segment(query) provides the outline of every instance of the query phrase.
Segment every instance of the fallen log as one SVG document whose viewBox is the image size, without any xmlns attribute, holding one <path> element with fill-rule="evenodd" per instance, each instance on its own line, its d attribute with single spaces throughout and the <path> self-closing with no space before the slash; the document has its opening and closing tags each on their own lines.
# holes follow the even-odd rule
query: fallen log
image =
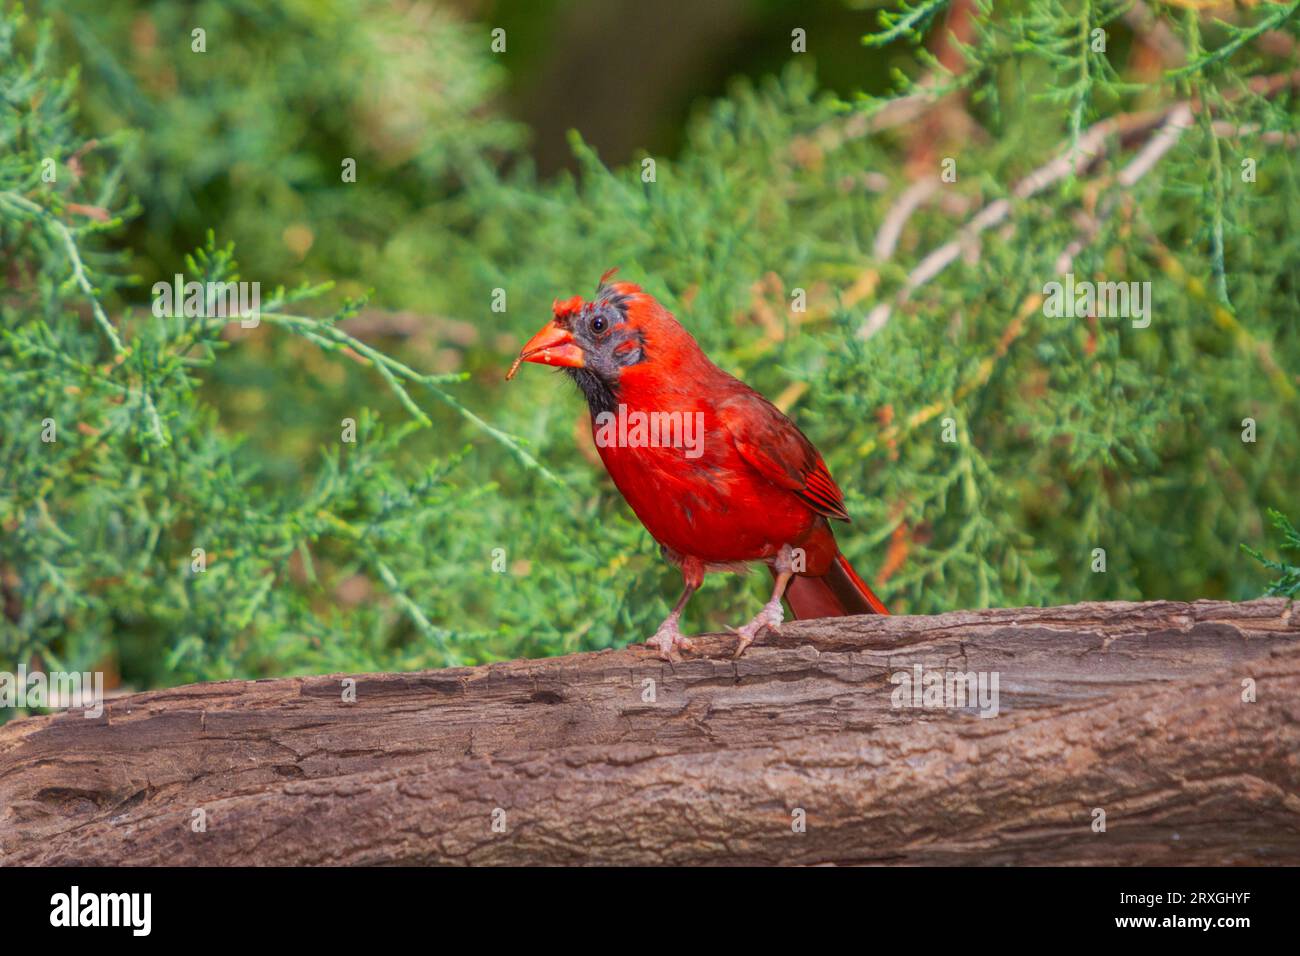
<svg viewBox="0 0 1300 956">
<path fill-rule="evenodd" d="M 1300 616 L 1282 599 L 1245 602 L 1100 603 L 886 618 L 858 617 L 789 623 L 733 661 L 734 636 L 700 638 L 700 653 L 676 664 L 661 662 L 643 647 L 429 672 L 215 682 L 137 694 L 107 703 L 99 719 L 75 711 L 14 721 L 0 729 L 0 865 L 65 864 L 1082 864 L 1300 864 Z"/>
</svg>

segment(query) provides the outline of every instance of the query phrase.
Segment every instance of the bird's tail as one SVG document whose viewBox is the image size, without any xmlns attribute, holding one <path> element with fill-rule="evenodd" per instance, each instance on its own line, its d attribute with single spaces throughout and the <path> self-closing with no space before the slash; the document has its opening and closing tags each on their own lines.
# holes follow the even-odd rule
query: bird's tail
<svg viewBox="0 0 1300 956">
<path fill-rule="evenodd" d="M 854 570 L 842 553 L 837 551 L 831 566 L 825 575 L 817 577 L 796 575 L 790 580 L 785 596 L 794 618 L 801 619 L 867 614 L 889 615 L 886 607 Z"/>
</svg>

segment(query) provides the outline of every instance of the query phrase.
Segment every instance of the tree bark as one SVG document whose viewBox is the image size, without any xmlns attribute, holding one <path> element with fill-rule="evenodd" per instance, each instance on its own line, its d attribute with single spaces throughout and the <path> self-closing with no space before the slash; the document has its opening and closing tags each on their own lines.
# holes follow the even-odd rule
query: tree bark
<svg viewBox="0 0 1300 956">
<path fill-rule="evenodd" d="M 355 676 L 355 702 L 345 701 L 346 675 L 193 685 L 117 699 L 95 720 L 76 712 L 18 720 L 0 729 L 0 864 L 825 864 L 1300 864 L 1300 616 L 1282 599 L 1246 602 L 1093 603 L 1054 608 L 956 612 L 930 617 L 857 617 L 789 623 L 733 661 L 734 636 L 700 638 L 701 652 L 676 665 L 659 661 L 644 646 L 443 671 Z M 913 675 L 923 673 L 998 675 L 997 715 L 981 718 L 979 707 L 895 706 L 913 699 L 897 675 Z"/>
</svg>

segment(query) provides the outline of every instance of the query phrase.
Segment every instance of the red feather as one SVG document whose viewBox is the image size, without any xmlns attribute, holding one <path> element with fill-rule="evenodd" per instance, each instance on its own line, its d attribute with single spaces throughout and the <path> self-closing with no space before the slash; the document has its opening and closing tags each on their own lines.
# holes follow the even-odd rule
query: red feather
<svg viewBox="0 0 1300 956">
<path fill-rule="evenodd" d="M 711 362 L 688 331 L 656 301 L 631 282 L 608 283 L 612 270 L 603 275 L 594 304 L 576 297 L 554 303 L 555 320 L 525 345 L 520 359 L 570 368 L 592 404 L 594 434 L 599 454 L 616 486 L 650 533 L 683 570 L 687 591 L 665 625 L 676 645 L 690 644 L 676 632 L 676 616 L 706 570 L 734 569 L 744 563 L 763 561 L 777 571 L 794 549 L 793 572 L 785 596 L 793 615 L 802 617 L 889 612 L 839 551 L 828 519 L 848 521 L 842 493 L 815 447 L 789 418 L 765 398 Z M 644 444 L 602 441 L 598 418 L 616 404 L 621 416 L 668 414 L 683 423 L 699 424 L 699 445 Z"/>
<path fill-rule="evenodd" d="M 771 559 L 785 543 L 805 549 L 805 568 L 792 583 L 788 601 L 797 617 L 889 612 L 841 555 L 826 518 L 849 521 L 841 492 L 813 444 L 788 417 L 765 398 L 711 362 L 687 330 L 651 297 L 628 282 L 614 288 L 633 296 L 628 319 L 645 333 L 648 360 L 622 370 L 617 398 L 629 411 L 703 413 L 704 428 L 702 455 L 684 462 L 680 449 L 615 446 L 597 448 L 616 486 L 655 539 L 670 550 L 714 565 Z M 819 602 L 801 600 L 814 590 L 824 591 Z M 826 576 L 824 587 L 797 583 Z"/>
</svg>

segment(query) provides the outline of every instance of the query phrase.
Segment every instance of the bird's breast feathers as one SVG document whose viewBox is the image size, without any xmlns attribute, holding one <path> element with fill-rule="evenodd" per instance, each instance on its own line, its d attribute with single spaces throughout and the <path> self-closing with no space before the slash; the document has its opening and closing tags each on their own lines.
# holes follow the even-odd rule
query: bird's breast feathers
<svg viewBox="0 0 1300 956">
<path fill-rule="evenodd" d="M 621 405 L 613 413 L 593 417 L 592 432 L 599 454 L 617 487 L 654 539 L 672 550 L 707 561 L 722 562 L 758 560 L 772 556 L 782 543 L 796 542 L 808 534 L 817 515 L 788 490 L 766 480 L 739 453 L 716 413 L 700 406 L 649 411 Z"/>
</svg>

